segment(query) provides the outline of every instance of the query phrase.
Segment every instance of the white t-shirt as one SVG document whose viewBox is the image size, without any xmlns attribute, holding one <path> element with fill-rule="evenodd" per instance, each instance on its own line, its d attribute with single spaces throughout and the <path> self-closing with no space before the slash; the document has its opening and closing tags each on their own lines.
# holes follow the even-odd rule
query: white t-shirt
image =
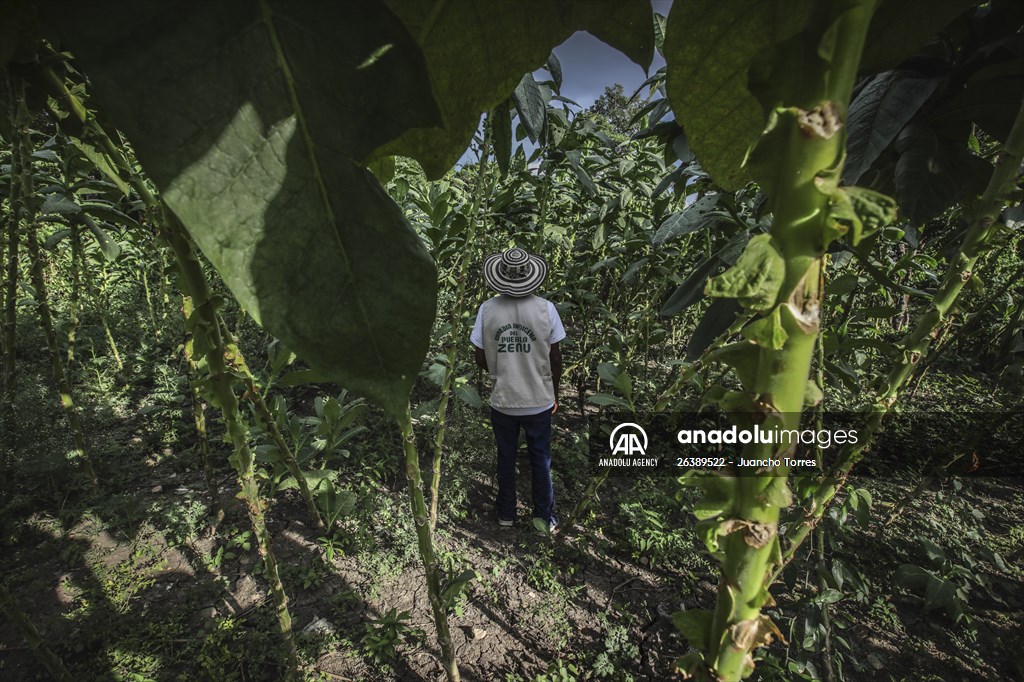
<svg viewBox="0 0 1024 682">
<path fill-rule="evenodd" d="M 551 331 L 548 344 L 555 344 L 566 338 L 566 334 L 563 324 L 553 303 L 547 300 L 547 305 L 550 322 Z M 478 311 L 473 329 L 470 336 L 471 342 L 476 348 L 484 349 L 482 325 L 482 311 L 493 298 L 483 303 Z M 499 411 L 510 416 L 527 416 L 540 413 L 553 408 L 554 403 L 540 409 L 534 408 L 504 408 Z"/>
</svg>

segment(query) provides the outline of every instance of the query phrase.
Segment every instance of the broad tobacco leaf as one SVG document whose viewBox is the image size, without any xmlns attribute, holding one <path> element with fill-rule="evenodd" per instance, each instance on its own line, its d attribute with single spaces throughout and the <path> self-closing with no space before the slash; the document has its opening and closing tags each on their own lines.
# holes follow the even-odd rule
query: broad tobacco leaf
<svg viewBox="0 0 1024 682">
<path fill-rule="evenodd" d="M 980 4 L 982 0 L 882 0 L 873 15 L 864 46 L 861 67 L 862 72 L 869 73 L 896 66 L 905 58 L 936 38 L 940 31 L 961 14 Z"/>
<path fill-rule="evenodd" d="M 728 329 L 737 318 L 741 310 L 739 303 L 733 298 L 724 298 L 713 301 L 700 319 L 689 340 L 686 353 L 686 361 L 691 362 L 697 359 L 713 344 L 717 337 Z"/>
<path fill-rule="evenodd" d="M 436 271 L 428 252 L 373 176 L 353 162 L 410 127 L 436 125 L 440 120 L 421 53 L 403 25 L 379 2 L 262 1 L 197 3 L 169 0 L 161 2 L 109 2 L 101 10 L 87 3 L 42 2 L 39 9 L 90 78 L 99 107 L 129 138 L 143 167 L 245 309 L 268 330 L 331 379 L 376 400 L 393 415 L 402 412 L 426 351 L 436 305 Z"/>
<path fill-rule="evenodd" d="M 385 0 L 409 30 L 423 51 L 435 100 L 441 109 L 442 122 L 408 131 L 397 140 L 377 151 L 374 155 L 402 155 L 417 159 L 430 179 L 438 179 L 451 168 L 467 148 L 478 126 L 481 112 L 489 111 L 512 94 L 524 74 L 544 66 L 552 49 L 578 30 L 585 30 L 618 49 L 647 70 L 654 56 L 654 25 L 649 0 L 520 0 L 515 2 L 486 0 L 429 1 L 421 0 Z"/>
<path fill-rule="evenodd" d="M 860 92 L 851 104 L 847 120 L 847 157 L 843 172 L 843 182 L 848 185 L 856 184 L 863 173 L 870 168 L 943 81 L 943 77 L 924 77 L 907 70 L 893 70 L 875 76 Z"/>
<path fill-rule="evenodd" d="M 750 179 L 742 165 L 748 148 L 756 141 L 766 122 L 765 110 L 749 88 L 751 68 L 766 68 L 765 61 L 770 58 L 770 49 L 803 31 L 811 16 L 815 1 L 795 0 L 764 2 L 760 0 L 675 0 L 670 11 L 663 50 L 668 67 L 667 92 L 677 119 L 684 123 L 691 146 L 703 168 L 726 190 L 737 190 Z M 869 72 L 897 64 L 935 36 L 940 29 L 977 2 L 973 0 L 887 0 L 880 4 L 869 29 L 864 50 L 862 71 Z"/>
<path fill-rule="evenodd" d="M 723 219 L 728 219 L 730 215 L 721 211 L 714 211 L 720 197 L 717 193 L 705 195 L 688 206 L 683 211 L 672 214 L 664 220 L 652 239 L 652 244 L 657 247 L 682 236 L 708 228 Z"/>
<path fill-rule="evenodd" d="M 914 224 L 920 225 L 939 215 L 966 194 L 981 193 L 992 172 L 992 165 L 956 144 L 956 140 L 942 139 L 928 122 L 913 122 L 901 131 L 894 144 L 898 157 L 894 173 L 895 195 L 901 210 Z"/>
<path fill-rule="evenodd" d="M 769 234 L 761 234 L 751 238 L 735 265 L 707 282 L 705 292 L 708 296 L 720 298 L 735 298 L 749 310 L 767 310 L 773 307 L 785 276 L 785 262 Z"/>
<path fill-rule="evenodd" d="M 687 641 L 689 646 L 703 650 L 708 649 L 709 634 L 711 630 L 713 615 L 710 611 L 703 609 L 692 609 L 687 611 L 678 611 L 673 614 L 673 623 Z"/>
<path fill-rule="evenodd" d="M 737 190 L 749 180 L 743 162 L 749 146 L 756 141 L 764 126 L 766 117 L 762 106 L 748 88 L 748 71 L 769 48 L 797 34 L 805 25 L 813 7 L 813 1 L 765 2 L 758 0 L 675 0 L 669 13 L 665 41 L 664 54 L 667 64 L 667 91 L 675 116 L 684 123 L 690 146 L 703 167 L 721 187 L 727 190 Z"/>
</svg>

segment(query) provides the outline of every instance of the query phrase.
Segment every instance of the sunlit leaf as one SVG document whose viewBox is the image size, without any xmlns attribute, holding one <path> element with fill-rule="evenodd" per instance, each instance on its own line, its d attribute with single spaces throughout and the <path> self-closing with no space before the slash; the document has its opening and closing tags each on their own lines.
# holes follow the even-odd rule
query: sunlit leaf
<svg viewBox="0 0 1024 682">
<path fill-rule="evenodd" d="M 412 126 L 433 124 L 438 119 L 420 53 L 401 23 L 380 3 L 263 2 L 241 3 L 127 2 L 108 3 L 102 13 L 85 4 L 43 3 L 40 8 L 89 75 L 100 107 L 129 138 L 143 167 L 248 313 L 318 370 L 346 386 L 374 398 L 395 415 L 402 411 L 426 349 L 436 301 L 436 273 L 422 242 L 372 176 L 353 161 Z"/>
<path fill-rule="evenodd" d="M 669 98 L 677 118 L 684 121 L 689 144 L 702 166 L 723 189 L 736 190 L 749 180 L 743 162 L 749 146 L 758 139 L 765 122 L 764 109 L 748 88 L 749 71 L 767 48 L 796 34 L 803 28 L 815 3 L 811 1 L 778 3 L 755 0 L 675 0 L 668 16 L 664 52 L 668 68 L 667 89 Z"/>
</svg>

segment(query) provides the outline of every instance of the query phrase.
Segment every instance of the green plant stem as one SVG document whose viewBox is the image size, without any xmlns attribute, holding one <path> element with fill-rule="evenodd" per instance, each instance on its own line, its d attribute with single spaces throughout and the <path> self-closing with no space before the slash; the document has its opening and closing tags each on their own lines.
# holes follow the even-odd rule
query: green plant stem
<svg viewBox="0 0 1024 682">
<path fill-rule="evenodd" d="M 58 341 L 48 301 L 43 258 L 38 240 L 35 208 L 32 202 L 33 192 L 33 172 L 31 158 L 31 142 L 28 130 L 28 116 L 23 100 L 20 104 L 19 129 L 15 142 L 19 147 L 19 166 L 17 172 L 21 179 L 21 202 L 20 211 L 25 220 L 27 246 L 30 258 L 30 275 L 35 292 L 36 308 L 47 342 L 53 377 L 58 389 L 61 404 L 67 418 L 72 438 L 74 458 L 88 483 L 94 487 L 98 485 L 98 479 L 88 455 L 85 437 L 68 379 L 64 370 Z"/>
<path fill-rule="evenodd" d="M 1011 288 L 1024 277 L 1024 263 L 1017 270 L 1012 273 L 1002 285 L 996 288 L 982 301 L 957 330 L 953 334 L 945 335 L 941 342 L 930 348 L 927 354 L 919 363 L 918 376 L 911 391 L 916 390 L 925 371 L 947 350 L 955 345 L 957 341 L 973 332 L 982 322 L 985 314 L 996 300 L 1006 295 Z"/>
<path fill-rule="evenodd" d="M 830 611 L 831 605 L 827 603 L 821 603 L 822 621 L 824 628 L 824 653 L 822 662 L 825 672 L 824 678 L 826 682 L 833 682 L 834 678 L 832 641 L 831 640 L 831 616 Z M 825 540 L 823 527 L 819 527 L 817 533 L 818 573 L 818 585 L 819 595 L 825 592 L 828 586 L 825 579 L 826 569 L 824 546 Z"/>
<path fill-rule="evenodd" d="M 170 288 L 169 279 L 167 276 L 167 263 L 165 249 L 158 249 L 159 267 L 158 290 L 160 295 L 159 314 L 159 327 L 162 329 L 167 318 L 170 307 Z"/>
<path fill-rule="evenodd" d="M 15 627 L 26 643 L 29 649 L 54 680 L 70 682 L 75 679 L 68 671 L 61 661 L 45 643 L 44 639 L 26 614 L 15 605 L 12 597 L 6 587 L 0 585 L 0 610 Z"/>
<path fill-rule="evenodd" d="M 822 62 L 823 72 L 799 75 L 782 74 L 773 85 L 782 86 L 779 121 L 764 132 L 753 153 L 763 148 L 760 165 L 751 165 L 752 174 L 765 190 L 773 216 L 771 243 L 785 262 L 784 278 L 774 305 L 786 337 L 778 351 L 768 346 L 743 347 L 745 353 L 757 352 L 756 373 L 743 387 L 753 396 L 753 411 L 760 414 L 764 426 L 798 427 L 820 324 L 820 274 L 831 228 L 830 197 L 816 182 L 819 175 L 840 166 L 846 136 L 836 130 L 804 128 L 798 121 L 813 107 L 820 107 L 821 117 L 844 119 L 873 7 L 874 0 L 819 5 L 803 40 L 819 42 L 827 29 L 836 38 L 830 63 Z M 760 609 L 771 602 L 768 577 L 779 556 L 778 525 L 782 494 L 790 468 L 779 465 L 760 474 L 735 477 L 731 506 L 721 520 L 723 557 L 716 607 L 712 615 L 705 660 L 715 680 L 736 682 L 754 671 L 752 649 L 766 644 L 777 631 Z M 751 444 L 743 447 L 743 458 L 765 459 L 782 454 L 773 445 Z M 810 97 L 803 88 L 806 82 L 821 82 L 822 87 Z M 765 103 L 769 111 L 780 103 Z"/>
<path fill-rule="evenodd" d="M 2 351 L 0 362 L 0 431 L 3 436 L 0 440 L 0 490 L 6 490 L 11 479 L 17 421 L 14 411 L 14 394 L 16 387 L 15 361 L 16 357 L 16 300 L 18 268 L 19 222 L 18 208 L 20 204 L 21 182 L 14 170 L 19 165 L 18 144 L 12 144 L 9 201 L 9 212 L 4 223 L 4 228 L 0 235 L 0 269 L 7 274 L 1 287 L 4 293 L 0 298 L 4 303 L 0 307 L 0 347 Z M 4 89 L 7 96 L 8 110 L 0 113 L 7 114 L 12 125 L 16 125 L 15 100 L 15 89 L 12 77 L 5 73 Z"/>
<path fill-rule="evenodd" d="M 256 414 L 265 427 L 291 474 L 296 478 L 297 486 L 317 529 L 323 530 L 325 525 L 297 459 L 280 430 L 276 420 L 270 411 L 263 396 L 263 392 L 249 368 L 237 343 L 237 337 L 232 334 L 222 316 L 217 316 L 222 338 L 230 340 L 226 347 L 226 361 L 242 378 L 245 388 L 245 398 L 251 403 Z"/>
<path fill-rule="evenodd" d="M 108 319 L 109 303 L 110 299 L 109 290 L 109 278 L 106 264 L 103 264 L 100 269 L 99 311 L 102 328 L 103 326 L 106 341 L 115 361 L 118 371 L 123 370 L 123 362 L 118 348 L 109 325 Z M 83 216 L 83 220 L 87 221 L 88 224 L 93 221 L 87 216 Z"/>
<path fill-rule="evenodd" d="M 441 661 L 449 682 L 460 682 L 460 675 L 447 618 L 447 611 L 441 599 L 441 578 L 433 546 L 432 531 L 429 522 L 427 507 L 423 492 L 423 485 L 410 408 L 407 406 L 400 424 L 406 463 L 406 471 L 413 517 L 420 556 L 424 567 L 428 595 L 437 633 L 437 640 L 441 650 Z"/>
<path fill-rule="evenodd" d="M 860 460 L 881 426 L 884 417 L 900 398 L 902 388 L 918 365 L 921 358 L 926 356 L 935 331 L 951 311 L 963 288 L 973 275 L 978 260 L 987 250 L 1000 227 L 997 218 L 1016 182 L 1024 153 L 1024 100 L 983 195 L 967 208 L 970 227 L 957 254 L 953 258 L 927 310 L 920 314 L 913 329 L 899 342 L 897 359 L 884 379 L 880 382 L 874 403 L 865 416 L 864 426 L 857 444 L 844 446 L 826 476 L 822 478 L 805 509 L 804 517 L 787 532 L 788 545 L 783 556 L 783 566 L 792 559 L 800 545 L 820 520 L 836 494 L 843 486 L 851 470 Z"/>
<path fill-rule="evenodd" d="M 442 382 L 438 410 L 438 421 L 433 442 L 433 455 L 430 485 L 430 502 L 429 517 L 431 530 L 435 529 L 438 515 L 439 489 L 444 442 L 447 430 L 447 412 L 459 351 L 465 343 L 462 333 L 463 329 L 462 322 L 466 298 L 465 293 L 469 264 L 475 253 L 470 247 L 474 239 L 478 224 L 480 208 L 490 193 L 491 183 L 487 175 L 487 165 L 490 149 L 491 129 L 489 120 L 485 130 L 477 172 L 477 179 L 465 239 L 466 246 L 461 253 L 455 300 L 451 314 L 446 354 L 448 362 Z"/>
<path fill-rule="evenodd" d="M 194 342 L 193 333 L 186 327 L 183 349 L 190 390 L 191 404 L 201 463 L 210 499 L 210 506 L 215 518 L 215 525 L 219 525 L 224 517 L 224 510 L 221 504 L 219 486 L 210 460 L 209 441 L 206 425 L 205 404 L 201 398 L 198 382 L 198 370 L 194 350 Z M 186 321 L 192 315 L 194 308 L 191 296 L 182 295 L 182 311 Z"/>
<path fill-rule="evenodd" d="M 255 474 L 254 456 L 248 443 L 248 429 L 239 411 L 238 401 L 234 392 L 232 374 L 226 360 L 227 353 L 216 308 L 216 302 L 194 250 L 177 220 L 169 210 L 164 209 L 162 225 L 163 236 L 171 246 L 182 274 L 184 288 L 193 301 L 198 319 L 193 330 L 204 330 L 209 336 L 204 346 L 209 349 L 206 354 L 211 389 L 222 412 L 234 450 L 231 460 L 236 470 L 241 491 L 239 496 L 245 503 L 251 526 L 255 534 L 273 596 L 278 623 L 285 646 L 287 659 L 286 680 L 296 680 L 298 676 L 298 660 L 287 596 L 280 576 L 276 557 L 264 514 L 266 503 L 261 497 Z"/>
<path fill-rule="evenodd" d="M 298 678 L 298 661 L 287 597 L 280 576 L 270 534 L 266 526 L 264 511 L 266 504 L 261 498 L 255 477 L 254 458 L 248 442 L 248 429 L 238 409 L 238 401 L 233 389 L 233 379 L 225 360 L 226 351 L 215 299 L 210 289 L 194 248 L 177 219 L 152 193 L 140 175 L 133 170 L 120 150 L 94 118 L 90 117 L 76 97 L 68 91 L 63 81 L 48 67 L 45 74 L 56 92 L 68 102 L 70 110 L 80 119 L 121 174 L 139 195 L 159 228 L 163 239 L 170 245 L 182 278 L 184 293 L 192 299 L 198 319 L 195 328 L 208 335 L 204 345 L 211 389 L 221 411 L 235 452 L 231 460 L 237 472 L 241 498 L 245 503 L 250 522 L 256 537 L 275 605 L 275 610 L 286 652 L 287 664 L 284 679 L 291 681 Z"/>
<path fill-rule="evenodd" d="M 296 480 L 298 488 L 310 515 L 317 529 L 323 530 L 326 525 L 316 505 L 306 479 L 293 452 L 286 442 L 255 381 L 249 376 L 246 394 L 285 462 L 291 474 Z"/>
</svg>

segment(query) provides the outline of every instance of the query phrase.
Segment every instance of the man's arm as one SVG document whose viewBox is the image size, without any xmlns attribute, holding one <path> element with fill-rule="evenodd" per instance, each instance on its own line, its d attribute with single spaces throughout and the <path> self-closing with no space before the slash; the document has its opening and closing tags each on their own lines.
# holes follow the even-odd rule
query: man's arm
<svg viewBox="0 0 1024 682">
<path fill-rule="evenodd" d="M 563 371 L 562 360 L 562 356 L 560 348 L 560 343 L 555 343 L 550 345 L 549 357 L 555 398 L 556 408 L 559 400 L 560 390 L 560 383 Z"/>
<path fill-rule="evenodd" d="M 475 362 L 479 368 L 485 371 L 489 371 L 486 360 L 485 350 L 474 345 L 475 355 Z"/>
</svg>

